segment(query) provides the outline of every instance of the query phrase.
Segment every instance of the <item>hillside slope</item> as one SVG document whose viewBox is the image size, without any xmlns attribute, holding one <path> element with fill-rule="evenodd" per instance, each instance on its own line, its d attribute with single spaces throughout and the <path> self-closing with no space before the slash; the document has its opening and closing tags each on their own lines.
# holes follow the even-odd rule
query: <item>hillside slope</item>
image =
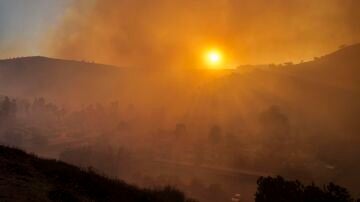
<svg viewBox="0 0 360 202">
<path fill-rule="evenodd" d="M 345 47 L 327 55 L 317 58 L 313 61 L 308 62 L 296 65 L 292 68 L 288 68 L 285 72 L 304 79 L 312 80 L 317 82 L 344 89 L 359 92 L 360 88 L 360 76 L 359 78 L 360 70 L 360 44 L 357 44 Z"/>
<path fill-rule="evenodd" d="M 66 60 L 55 59 L 36 56 L 38 57 L 29 57 L 0 60 L 0 90 L 2 94 L 14 96 L 29 97 L 43 96 L 62 101 L 64 96 L 68 96 L 80 101 L 105 99 L 115 91 L 123 79 L 122 76 L 126 69 L 112 66 L 92 63 Z M 95 95 L 93 92 L 97 92 Z"/>
<path fill-rule="evenodd" d="M 43 57 L 25 57 L 5 60 L 0 60 L 0 94 L 8 95 L 14 97 L 45 97 L 60 103 L 76 102 L 80 104 L 110 101 L 127 98 L 131 101 L 141 98 L 144 100 L 144 95 L 150 92 L 155 95 L 155 91 L 160 91 L 157 95 L 163 95 L 183 88 L 194 88 L 194 86 L 187 86 L 186 83 L 195 83 L 191 80 L 200 80 L 199 75 L 195 75 L 189 71 L 180 71 L 175 74 L 184 76 L 169 78 L 163 78 L 167 76 L 160 76 L 162 80 L 146 71 L 146 68 L 139 69 L 118 67 L 93 63 L 55 59 Z M 223 80 L 233 80 L 234 78 L 238 80 L 239 85 L 255 87 L 262 83 L 281 84 L 283 86 L 294 85 L 298 85 L 299 89 L 303 87 L 312 89 L 322 87 L 332 90 L 359 94 L 360 79 L 359 75 L 360 71 L 360 44 L 355 44 L 341 49 L 330 54 L 315 59 L 315 60 L 294 65 L 267 68 L 265 72 L 251 71 L 240 78 L 232 77 L 233 79 L 226 78 Z M 157 96 L 153 96 L 148 99 L 152 99 Z M 182 90 L 188 93 L 187 89 Z"/>
<path fill-rule="evenodd" d="M 121 181 L 107 178 L 99 175 L 91 171 L 84 171 L 78 168 L 59 161 L 40 159 L 33 155 L 27 154 L 21 150 L 0 146 L 0 201 L 68 201 L 113 201 L 136 202 L 165 202 L 169 201 L 176 202 L 180 202 L 187 201 L 182 193 L 170 188 L 166 188 L 162 190 L 147 190 L 138 188 L 127 184 Z"/>
</svg>

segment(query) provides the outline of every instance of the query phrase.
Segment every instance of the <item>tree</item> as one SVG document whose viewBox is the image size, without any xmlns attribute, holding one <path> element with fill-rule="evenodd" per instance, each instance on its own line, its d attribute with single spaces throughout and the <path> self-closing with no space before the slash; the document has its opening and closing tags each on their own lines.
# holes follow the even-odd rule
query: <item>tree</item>
<svg viewBox="0 0 360 202">
<path fill-rule="evenodd" d="M 210 142 L 212 142 L 214 144 L 218 144 L 222 139 L 222 132 L 221 128 L 217 125 L 213 125 L 215 126 L 212 126 L 210 130 L 209 137 Z"/>
<path fill-rule="evenodd" d="M 268 109 L 263 112 L 260 116 L 260 122 L 262 126 L 263 131 L 269 135 L 273 139 L 279 140 L 281 141 L 287 138 L 290 134 L 290 124 L 288 118 L 284 112 L 278 106 L 274 105 Z"/>
<path fill-rule="evenodd" d="M 291 158 L 292 154 L 296 152 L 296 145 L 293 144 L 294 139 L 291 135 L 291 128 L 289 120 L 286 114 L 282 111 L 280 107 L 273 105 L 266 110 L 260 114 L 259 120 L 261 133 L 262 137 L 262 148 L 259 152 L 258 157 L 261 159 L 257 162 L 264 164 L 274 167 L 271 169 L 281 169 L 285 166 L 286 168 Z M 271 162 L 266 162 L 271 158 Z"/>
<path fill-rule="evenodd" d="M 314 183 L 310 185 L 306 186 L 297 181 L 286 180 L 280 176 L 274 178 L 272 177 L 260 177 L 257 182 L 258 186 L 257 191 L 255 195 L 255 202 L 353 202 L 357 201 L 353 199 L 345 188 L 339 186 L 332 183 L 323 186 L 323 188 L 317 187 Z"/>
<path fill-rule="evenodd" d="M 176 138 L 180 138 L 184 136 L 185 136 L 186 132 L 186 125 L 182 123 L 177 123 L 176 126 L 174 133 Z"/>
<path fill-rule="evenodd" d="M 279 176 L 275 178 L 269 177 L 260 177 L 257 182 L 258 186 L 257 193 L 256 191 L 255 198 L 255 202 L 302 202 L 302 188 L 303 190 L 301 183 L 298 181 L 287 181 L 283 178 Z"/>
<path fill-rule="evenodd" d="M 12 109 L 11 111 L 12 105 L 12 104 L 9 97 L 6 96 L 1 104 L 1 111 L 3 116 L 7 118 L 8 117 L 10 116 Z"/>
<path fill-rule="evenodd" d="M 0 123 L 1 123 L 10 119 L 15 118 L 17 109 L 16 99 L 10 100 L 10 98 L 6 96 L 2 102 L 0 104 Z"/>
</svg>

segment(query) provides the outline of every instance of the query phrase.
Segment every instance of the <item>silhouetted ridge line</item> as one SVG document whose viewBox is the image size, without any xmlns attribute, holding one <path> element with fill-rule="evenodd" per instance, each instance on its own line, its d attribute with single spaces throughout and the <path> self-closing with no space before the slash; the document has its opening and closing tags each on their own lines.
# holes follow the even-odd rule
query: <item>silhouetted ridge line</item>
<svg viewBox="0 0 360 202">
<path fill-rule="evenodd" d="M 2 63 L 5 64 L 20 62 L 59 62 L 65 64 L 74 64 L 72 65 L 79 64 L 84 64 L 98 66 L 110 67 L 115 68 L 120 68 L 118 67 L 113 65 L 97 63 L 93 61 L 79 60 L 69 60 L 65 59 L 53 58 L 42 56 L 28 56 L 24 57 L 17 57 L 4 59 L 0 59 L 0 66 Z"/>
</svg>

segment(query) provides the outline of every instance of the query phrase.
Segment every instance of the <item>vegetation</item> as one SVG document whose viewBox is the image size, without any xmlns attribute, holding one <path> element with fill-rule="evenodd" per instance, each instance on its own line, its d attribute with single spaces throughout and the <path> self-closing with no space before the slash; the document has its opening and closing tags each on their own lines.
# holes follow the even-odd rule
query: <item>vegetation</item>
<svg viewBox="0 0 360 202">
<path fill-rule="evenodd" d="M 256 190 L 256 180 L 259 176 L 280 175 L 295 179 L 322 182 L 332 179 L 341 182 L 358 198 L 360 183 L 358 155 L 360 143 L 358 117 L 360 112 L 359 61 L 360 45 L 353 45 L 342 49 L 332 54 L 311 61 L 279 67 L 271 66 L 252 66 L 246 73 L 235 70 L 227 73 L 216 79 L 192 73 L 180 77 L 167 75 L 142 73 L 128 69 L 101 65 L 36 57 L 0 61 L 0 91 L 10 97 L 0 97 L 0 142 L 42 155 L 58 159 L 86 170 L 89 167 L 108 176 L 113 176 L 144 187 L 173 185 L 182 190 L 186 195 L 208 202 L 225 201 L 235 194 L 241 194 L 241 201 L 253 201 L 253 194 Z M 57 197 L 57 193 L 52 193 L 50 197 Z"/>
<path fill-rule="evenodd" d="M 258 189 L 255 195 L 255 202 L 351 202 L 360 201 L 360 199 L 354 200 L 346 189 L 333 183 L 329 183 L 321 188 L 313 184 L 305 186 L 301 182 L 297 181 L 286 180 L 279 176 L 274 178 L 270 177 L 262 177 L 257 180 Z"/>
<path fill-rule="evenodd" d="M 120 180 L 112 179 L 98 174 L 91 169 L 85 171 L 81 169 L 59 161 L 42 159 L 17 149 L 0 146 L 0 201 L 68 201 L 112 201 L 143 202 L 166 202 L 170 201 L 177 202 L 189 202 L 194 200 L 186 199 L 184 194 L 171 187 L 159 189 L 143 189 L 127 184 Z"/>
</svg>

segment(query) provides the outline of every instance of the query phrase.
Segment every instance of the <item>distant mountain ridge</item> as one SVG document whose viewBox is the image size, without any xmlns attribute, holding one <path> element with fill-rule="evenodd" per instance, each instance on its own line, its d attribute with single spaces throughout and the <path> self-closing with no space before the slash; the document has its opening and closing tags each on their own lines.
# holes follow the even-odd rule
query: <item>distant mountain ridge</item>
<svg viewBox="0 0 360 202">
<path fill-rule="evenodd" d="M 92 63 L 49 58 L 37 56 L 35 57 L 28 57 L 4 60 L 0 60 L 0 94 L 4 94 L 12 96 L 33 97 L 39 96 L 52 97 L 56 99 L 60 99 L 65 96 L 77 97 L 76 99 L 84 100 L 91 99 L 95 100 L 107 96 L 110 91 L 115 90 L 113 86 L 116 86 L 121 76 L 126 69 L 109 65 L 98 64 Z M 99 92 L 96 95 L 92 92 Z"/>
<path fill-rule="evenodd" d="M 84 64 L 84 63 L 88 65 L 99 66 L 116 67 L 116 66 L 104 64 L 96 63 L 92 61 L 85 61 L 69 60 L 56 58 L 52 58 L 43 56 L 27 56 L 25 57 L 19 57 L 4 59 L 0 59 L 0 63 L 7 63 L 26 62 L 44 62 L 48 61 L 64 63 L 71 64 L 71 63 L 76 64 Z"/>
<path fill-rule="evenodd" d="M 360 90 L 360 44 L 354 44 L 356 45 L 347 46 L 327 55 L 321 57 L 309 62 L 299 64 L 285 70 L 283 71 L 294 75 L 306 79 L 311 79 L 315 81 L 322 82 L 327 84 L 358 91 Z"/>
<path fill-rule="evenodd" d="M 141 89 L 151 87 L 151 83 L 142 82 L 143 78 L 149 78 L 148 73 L 129 68 L 85 62 L 57 59 L 37 56 L 2 60 L 0 60 L 0 94 L 12 96 L 31 97 L 42 96 L 52 98 L 62 103 L 65 97 L 70 97 L 74 100 L 78 100 L 81 103 L 92 102 L 92 103 L 103 100 L 114 100 L 121 93 L 128 90 L 128 93 L 135 93 Z M 255 72 L 256 66 L 249 68 L 252 70 L 247 72 L 245 78 L 254 78 L 252 80 L 275 82 L 286 82 L 281 84 L 291 83 L 291 85 L 298 85 L 302 83 L 318 88 L 320 86 L 325 86 L 360 93 L 360 68 L 360 44 L 355 44 L 318 58 L 311 61 L 298 64 L 289 64 L 280 66 L 265 68 L 265 72 Z M 242 78 L 230 76 L 230 80 L 235 79 L 245 80 Z M 246 83 L 239 81 L 243 85 L 255 85 L 251 83 Z M 129 90 L 129 87 L 135 86 L 140 88 Z M 140 81 L 145 86 L 139 86 Z M 143 77 L 138 79 L 141 73 Z M 190 77 L 194 75 L 189 72 Z M 152 82 L 150 78 L 148 82 Z"/>
</svg>

